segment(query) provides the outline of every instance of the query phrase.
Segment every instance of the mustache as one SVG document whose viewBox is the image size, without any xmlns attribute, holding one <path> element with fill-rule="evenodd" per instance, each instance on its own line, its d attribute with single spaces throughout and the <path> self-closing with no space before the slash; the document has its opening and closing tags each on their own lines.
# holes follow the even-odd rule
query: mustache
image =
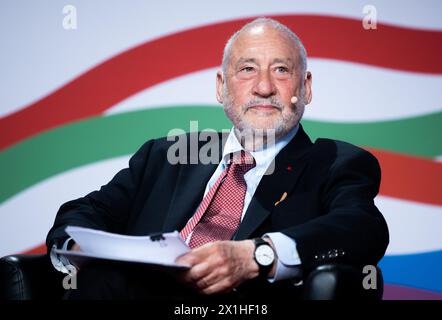
<svg viewBox="0 0 442 320">
<path fill-rule="evenodd" d="M 251 100 L 242 106 L 242 111 L 246 111 L 250 108 L 259 105 L 270 105 L 276 108 L 280 111 L 282 111 L 283 110 L 285 106 L 278 99 L 274 97 L 271 97 L 267 99 L 262 99 L 256 98 Z"/>
</svg>

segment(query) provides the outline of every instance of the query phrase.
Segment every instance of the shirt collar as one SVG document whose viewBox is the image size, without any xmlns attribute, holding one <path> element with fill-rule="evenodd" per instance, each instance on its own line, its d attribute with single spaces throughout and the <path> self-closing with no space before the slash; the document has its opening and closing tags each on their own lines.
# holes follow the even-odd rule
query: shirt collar
<svg viewBox="0 0 442 320">
<path fill-rule="evenodd" d="M 274 144 L 264 149 L 257 151 L 250 152 L 255 159 L 257 172 L 262 172 L 263 175 L 269 166 L 278 153 L 292 140 L 298 131 L 299 127 L 299 123 L 286 135 Z M 221 162 L 224 168 L 228 164 L 230 159 L 229 154 L 244 150 L 242 146 L 239 142 L 234 132 L 234 128 L 232 128 L 226 141 L 223 151 L 222 158 Z"/>
</svg>

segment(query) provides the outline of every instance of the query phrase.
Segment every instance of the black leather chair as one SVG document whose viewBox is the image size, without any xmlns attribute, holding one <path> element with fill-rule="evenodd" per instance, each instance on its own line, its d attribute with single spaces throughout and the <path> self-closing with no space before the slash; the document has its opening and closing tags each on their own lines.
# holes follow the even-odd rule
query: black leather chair
<svg viewBox="0 0 442 320">
<path fill-rule="evenodd" d="M 7 256 L 0 259 L 0 300 L 22 300 L 37 299 L 41 300 L 56 299 L 61 299 L 64 291 L 62 284 L 63 279 L 65 275 L 56 271 L 53 267 L 47 255 L 40 254 L 38 255 L 17 255 Z M 383 289 L 383 279 L 382 274 L 379 268 L 377 270 L 377 289 L 364 289 L 362 283 L 365 276 L 361 270 L 346 265 L 334 264 L 325 264 L 313 270 L 306 278 L 303 285 L 304 299 L 315 300 L 353 299 L 378 300 L 382 299 Z"/>
<path fill-rule="evenodd" d="M 4 257 L 0 259 L 0 300 L 27 300 L 36 299 L 40 300 L 49 299 L 60 299 L 63 294 L 62 280 L 65 275 L 55 270 L 48 256 L 43 254 L 35 255 L 13 255 Z"/>
</svg>

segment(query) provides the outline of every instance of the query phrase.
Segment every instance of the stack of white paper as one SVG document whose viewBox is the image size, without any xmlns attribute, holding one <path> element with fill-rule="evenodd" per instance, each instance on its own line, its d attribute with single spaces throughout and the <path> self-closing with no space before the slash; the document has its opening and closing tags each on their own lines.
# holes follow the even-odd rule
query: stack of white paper
<svg viewBox="0 0 442 320">
<path fill-rule="evenodd" d="M 90 259 L 100 259 L 132 262 L 150 264 L 181 268 L 187 268 L 187 266 L 180 265 L 175 262 L 176 259 L 190 250 L 186 243 L 182 239 L 177 231 L 169 233 L 160 234 L 145 236 L 133 236 L 121 235 L 87 228 L 67 226 L 66 231 L 80 247 L 82 251 L 72 251 L 56 250 L 57 253 L 65 256 L 72 262 L 77 265 L 82 265 Z"/>
</svg>

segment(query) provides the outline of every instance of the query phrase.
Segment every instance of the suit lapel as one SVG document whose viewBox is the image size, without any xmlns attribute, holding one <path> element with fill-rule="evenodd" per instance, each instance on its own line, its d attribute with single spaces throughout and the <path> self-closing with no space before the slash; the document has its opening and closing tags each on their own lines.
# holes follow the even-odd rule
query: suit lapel
<svg viewBox="0 0 442 320">
<path fill-rule="evenodd" d="M 194 165 L 184 166 L 180 171 L 179 176 L 172 200 L 164 223 L 163 230 L 166 232 L 176 230 L 181 230 L 185 225 L 188 220 L 193 215 L 203 196 L 206 185 L 216 168 L 217 164 L 210 164 L 206 165 Z"/>
<path fill-rule="evenodd" d="M 219 156 L 218 163 L 212 164 L 193 164 L 181 165 L 179 169 L 179 174 L 173 196 L 163 226 L 163 232 L 165 232 L 182 229 L 195 212 L 203 197 L 206 186 L 217 167 L 222 156 L 223 145 L 226 139 L 219 133 L 219 141 L 211 141 L 207 143 L 218 143 L 219 151 Z M 199 151 L 201 148 L 201 144 L 198 149 Z"/>
<path fill-rule="evenodd" d="M 275 159 L 275 168 L 273 173 L 263 176 L 253 197 L 237 232 L 234 238 L 238 240 L 247 239 L 264 221 L 270 214 L 274 208 L 276 202 L 280 199 L 284 192 L 289 193 L 294 188 L 302 173 L 308 161 L 308 152 L 312 143 L 300 124 L 300 127 L 295 137 L 289 143 L 286 147 L 282 149 Z"/>
</svg>

